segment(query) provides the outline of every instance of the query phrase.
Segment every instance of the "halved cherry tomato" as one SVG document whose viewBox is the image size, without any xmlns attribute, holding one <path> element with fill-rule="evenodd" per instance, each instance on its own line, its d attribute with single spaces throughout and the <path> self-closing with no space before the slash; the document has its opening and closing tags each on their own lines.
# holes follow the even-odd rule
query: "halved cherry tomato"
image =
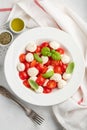
<svg viewBox="0 0 87 130">
<path fill-rule="evenodd" d="M 42 86 L 44 83 L 46 79 L 41 76 L 43 75 L 40 75 L 38 76 L 36 81 L 38 85 Z"/>
<path fill-rule="evenodd" d="M 66 72 L 67 64 L 62 64 L 62 71 L 64 74 L 65 70 Z"/>
<path fill-rule="evenodd" d="M 20 62 L 24 63 L 26 61 L 25 59 L 25 55 L 26 56 L 23 52 L 19 57 Z"/>
<path fill-rule="evenodd" d="M 45 65 L 38 63 L 36 66 L 36 67 L 39 71 L 41 73 L 45 73 L 47 70 L 48 69 Z"/>
<path fill-rule="evenodd" d="M 59 48 L 55 51 L 57 51 L 61 54 L 64 54 L 64 49 L 63 48 Z"/>
<path fill-rule="evenodd" d="M 30 63 L 28 62 L 23 63 L 25 64 L 25 70 L 27 71 L 30 66 Z"/>
<path fill-rule="evenodd" d="M 49 93 L 53 90 L 50 88 L 44 87 L 43 89 L 43 93 Z"/>
<path fill-rule="evenodd" d="M 37 63 L 36 60 L 34 60 L 30 63 L 30 67 L 35 67 Z"/>
<path fill-rule="evenodd" d="M 51 62 L 50 58 L 47 63 L 46 62 L 45 66 L 49 66 Z"/>
<path fill-rule="evenodd" d="M 25 87 L 30 88 L 30 86 L 28 82 L 28 79 L 25 79 L 23 82 L 24 86 L 27 86 Z"/>
<path fill-rule="evenodd" d="M 54 72 L 57 73 L 62 74 L 63 72 L 62 71 L 62 67 L 60 66 L 55 66 L 54 68 Z"/>
<path fill-rule="evenodd" d="M 46 87 L 52 89 L 56 88 L 57 86 L 57 85 L 56 81 L 52 80 L 49 80 L 47 83 Z"/>
<path fill-rule="evenodd" d="M 20 71 L 19 73 L 19 77 L 23 80 L 30 78 L 29 77 L 26 71 Z"/>
<path fill-rule="evenodd" d="M 41 45 L 41 48 L 46 47 L 50 46 L 49 45 L 49 42 L 45 42 L 41 43 L 40 47 Z"/>
<path fill-rule="evenodd" d="M 38 45 L 37 48 L 35 52 L 38 53 L 40 53 L 41 49 L 40 45 L 39 47 Z"/>
<path fill-rule="evenodd" d="M 59 61 L 57 60 L 51 60 L 51 65 L 54 66 L 54 67 L 59 65 Z"/>
</svg>

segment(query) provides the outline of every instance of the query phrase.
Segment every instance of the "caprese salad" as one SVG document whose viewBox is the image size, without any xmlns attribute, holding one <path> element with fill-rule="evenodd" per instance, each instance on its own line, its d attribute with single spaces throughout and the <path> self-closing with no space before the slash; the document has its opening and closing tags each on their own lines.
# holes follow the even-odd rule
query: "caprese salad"
<svg viewBox="0 0 87 130">
<path fill-rule="evenodd" d="M 74 62 L 73 62 L 71 57 L 70 56 L 62 46 L 56 41 L 45 41 L 38 44 L 37 44 L 34 42 L 29 42 L 25 48 L 25 52 L 21 53 L 19 56 L 19 63 L 17 64 L 17 68 L 18 74 L 23 83 L 24 86 L 36 92 L 37 93 L 48 93 L 52 92 L 52 90 L 56 89 L 60 89 L 66 86 L 68 81 L 71 77 L 72 73 L 74 69 Z"/>
</svg>

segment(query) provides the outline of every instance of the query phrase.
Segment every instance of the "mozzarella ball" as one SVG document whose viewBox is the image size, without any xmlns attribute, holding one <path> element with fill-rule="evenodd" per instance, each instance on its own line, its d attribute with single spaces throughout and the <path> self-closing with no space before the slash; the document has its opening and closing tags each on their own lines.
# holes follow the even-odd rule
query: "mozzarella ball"
<svg viewBox="0 0 87 130">
<path fill-rule="evenodd" d="M 49 79 L 54 80 L 57 82 L 59 82 L 61 79 L 61 75 L 56 73 L 54 73 L 54 75 Z"/>
<path fill-rule="evenodd" d="M 52 71 L 54 71 L 52 67 L 48 67 L 48 68 L 47 72 Z"/>
<path fill-rule="evenodd" d="M 66 81 L 62 79 L 62 81 L 61 79 L 58 83 L 58 88 L 62 88 L 66 86 L 67 82 Z"/>
<path fill-rule="evenodd" d="M 64 54 L 63 56 L 62 54 L 62 59 L 61 59 L 64 64 L 66 64 L 70 62 L 70 57 L 68 55 Z"/>
<path fill-rule="evenodd" d="M 26 46 L 26 50 L 32 52 L 34 52 L 37 48 L 37 46 L 35 42 L 31 42 Z"/>
<path fill-rule="evenodd" d="M 34 67 L 30 68 L 29 68 L 27 72 L 29 76 L 33 77 L 34 76 L 38 75 L 39 72 L 38 69 L 37 69 Z"/>
<path fill-rule="evenodd" d="M 25 69 L 25 65 L 23 63 L 19 63 L 17 66 L 17 70 L 20 71 L 24 71 Z"/>
<path fill-rule="evenodd" d="M 53 48 L 55 50 L 59 48 L 60 46 L 60 44 L 59 43 L 55 41 L 51 41 L 49 44 L 51 48 Z"/>
<path fill-rule="evenodd" d="M 34 57 L 32 53 L 27 53 L 25 58 L 27 62 L 32 62 L 34 59 Z"/>
<path fill-rule="evenodd" d="M 38 93 L 43 93 L 43 87 L 41 86 L 39 86 L 37 90 L 34 91 Z"/>
<path fill-rule="evenodd" d="M 71 74 L 64 73 L 63 75 L 63 79 L 67 80 L 71 78 Z"/>
<path fill-rule="evenodd" d="M 46 56 L 41 56 L 43 63 L 44 64 L 46 64 L 48 62 L 49 58 Z"/>
<path fill-rule="evenodd" d="M 35 76 L 33 76 L 28 79 L 30 79 L 36 81 L 37 77 Z"/>
</svg>

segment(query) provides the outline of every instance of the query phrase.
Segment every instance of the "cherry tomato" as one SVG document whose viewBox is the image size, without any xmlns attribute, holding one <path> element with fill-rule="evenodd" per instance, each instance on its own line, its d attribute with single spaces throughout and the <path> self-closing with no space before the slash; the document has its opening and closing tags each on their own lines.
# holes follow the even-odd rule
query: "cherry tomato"
<svg viewBox="0 0 87 130">
<path fill-rule="evenodd" d="M 24 63 L 25 61 L 25 56 L 26 56 L 23 52 L 19 57 L 20 62 Z"/>
<path fill-rule="evenodd" d="M 44 87 L 43 92 L 44 93 L 49 93 L 53 90 L 50 88 Z"/>
<path fill-rule="evenodd" d="M 51 62 L 50 59 L 49 59 L 47 63 L 46 62 L 45 66 L 49 66 Z"/>
<path fill-rule="evenodd" d="M 67 64 L 62 64 L 62 71 L 64 74 L 65 70 L 66 72 Z"/>
<path fill-rule="evenodd" d="M 38 45 L 37 48 L 35 52 L 38 53 L 40 53 L 41 49 L 40 45 L 39 47 Z"/>
<path fill-rule="evenodd" d="M 47 70 L 48 69 L 45 65 L 41 64 L 38 63 L 36 66 L 36 67 L 39 71 L 41 73 L 45 73 Z"/>
<path fill-rule="evenodd" d="M 35 67 L 37 63 L 36 60 L 34 60 L 30 63 L 30 67 Z"/>
<path fill-rule="evenodd" d="M 20 79 L 24 80 L 29 78 L 29 77 L 26 71 L 20 71 L 19 74 Z"/>
<path fill-rule="evenodd" d="M 62 74 L 63 72 L 62 71 L 62 67 L 60 66 L 55 66 L 54 68 L 54 72 L 57 73 Z"/>
<path fill-rule="evenodd" d="M 61 54 L 64 54 L 64 49 L 63 48 L 59 48 L 55 51 L 57 51 Z"/>
<path fill-rule="evenodd" d="M 26 78 L 23 82 L 24 86 L 27 86 L 25 87 L 30 88 L 30 86 L 27 79 Z"/>
<path fill-rule="evenodd" d="M 46 47 L 50 46 L 49 45 L 49 42 L 45 42 L 41 43 L 40 47 L 41 45 L 41 48 Z"/>
<path fill-rule="evenodd" d="M 59 61 L 57 60 L 51 60 L 51 65 L 54 66 L 54 67 L 59 65 Z"/>
<path fill-rule="evenodd" d="M 25 70 L 28 70 L 29 66 L 30 68 L 30 63 L 28 62 L 23 63 L 25 64 Z"/>
<path fill-rule="evenodd" d="M 38 76 L 36 81 L 38 85 L 42 86 L 44 83 L 46 79 L 41 76 L 43 75 L 40 75 Z"/>
<path fill-rule="evenodd" d="M 49 80 L 47 83 L 46 87 L 52 89 L 56 88 L 57 86 L 57 85 L 56 81 L 52 80 Z"/>
</svg>

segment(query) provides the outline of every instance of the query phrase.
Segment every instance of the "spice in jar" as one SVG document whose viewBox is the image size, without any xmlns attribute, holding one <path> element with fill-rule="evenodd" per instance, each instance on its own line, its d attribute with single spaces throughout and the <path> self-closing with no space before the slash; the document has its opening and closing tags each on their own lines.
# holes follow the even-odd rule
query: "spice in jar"
<svg viewBox="0 0 87 130">
<path fill-rule="evenodd" d="M 0 35 L 0 44 L 5 45 L 11 42 L 12 38 L 12 36 L 10 32 L 2 32 Z"/>
</svg>

